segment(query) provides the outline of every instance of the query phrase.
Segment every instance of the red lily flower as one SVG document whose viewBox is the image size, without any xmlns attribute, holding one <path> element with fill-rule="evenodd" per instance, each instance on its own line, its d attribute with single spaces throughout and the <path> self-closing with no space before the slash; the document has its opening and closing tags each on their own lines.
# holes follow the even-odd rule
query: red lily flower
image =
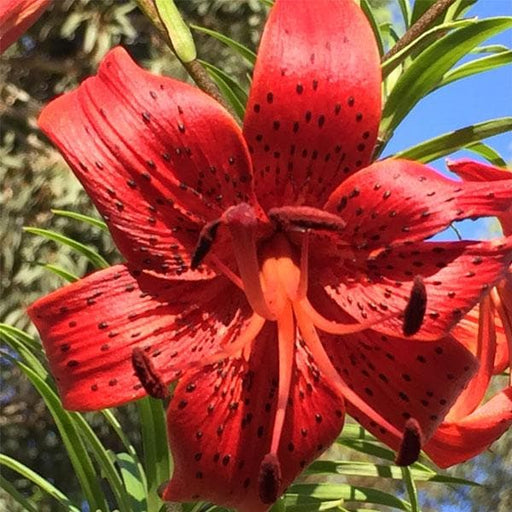
<svg viewBox="0 0 512 512">
<path fill-rule="evenodd" d="M 35 23 L 50 4 L 52 0 L 0 0 L 0 55 L 12 44 L 31 26 Z"/>
<path fill-rule="evenodd" d="M 511 205 L 512 192 L 506 183 L 474 184 L 449 180 L 419 163 L 391 159 L 368 166 L 380 117 L 380 69 L 377 49 L 369 24 L 352 0 L 304 2 L 276 1 L 261 41 L 243 132 L 217 102 L 187 84 L 152 75 L 137 67 L 122 48 L 115 49 L 104 58 L 97 76 L 49 104 L 40 116 L 41 129 L 56 143 L 105 218 L 127 264 L 99 271 L 36 302 L 28 311 L 40 333 L 66 408 L 84 410 L 114 406 L 147 394 L 166 396 L 168 383 L 180 378 L 168 410 L 169 436 L 176 469 L 162 496 L 171 502 L 204 499 L 251 512 L 266 511 L 302 469 L 334 440 L 343 426 L 345 410 L 399 452 L 403 464 L 417 456 L 420 438 L 429 439 L 476 368 L 475 357 L 446 333 L 504 273 L 512 257 L 512 240 L 441 243 L 423 241 L 456 219 L 500 214 Z"/>
<path fill-rule="evenodd" d="M 488 297 L 484 298 L 478 307 L 467 315 L 452 332 L 453 336 L 475 354 L 480 363 L 479 370 L 459 397 L 441 425 L 425 447 L 426 451 L 439 466 L 446 467 L 462 462 L 479 454 L 487 448 L 512 426 L 512 377 L 509 378 L 509 385 L 483 404 L 483 401 L 493 375 L 512 367 L 512 272 L 510 268 L 507 274 L 491 291 Z M 464 159 L 448 163 L 450 169 L 467 181 L 482 182 L 512 180 L 512 171 Z M 498 216 L 505 235 L 512 235 L 512 207 Z"/>
</svg>

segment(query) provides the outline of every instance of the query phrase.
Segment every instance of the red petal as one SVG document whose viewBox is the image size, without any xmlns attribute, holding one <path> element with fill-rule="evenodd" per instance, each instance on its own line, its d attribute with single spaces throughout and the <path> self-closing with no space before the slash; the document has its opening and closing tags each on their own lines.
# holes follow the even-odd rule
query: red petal
<svg viewBox="0 0 512 512">
<path fill-rule="evenodd" d="M 278 368 L 275 324 L 267 324 L 256 340 L 248 362 L 242 356 L 202 370 L 181 380 L 176 389 L 168 414 L 170 443 L 175 463 L 174 475 L 163 496 L 165 500 L 174 501 L 207 500 L 226 506 L 234 507 L 241 512 L 261 512 L 270 508 L 259 499 L 258 484 L 261 462 L 269 451 L 274 417 L 277 402 Z M 343 424 L 343 400 L 324 382 L 320 379 L 314 364 L 302 348 L 297 344 L 295 373 L 293 377 L 289 404 L 278 453 L 282 476 L 280 495 L 302 470 L 335 440 Z"/>
<path fill-rule="evenodd" d="M 486 164 L 476 161 L 468 159 L 453 160 L 455 161 L 447 160 L 447 167 L 463 179 L 469 181 L 499 181 L 508 179 L 512 179 L 512 171 L 508 169 Z"/>
<path fill-rule="evenodd" d="M 36 22 L 50 4 L 52 0 L 2 0 L 0 7 L 0 54 L 2 53 Z"/>
<path fill-rule="evenodd" d="M 447 416 L 447 421 L 454 422 L 472 413 L 482 401 L 489 385 L 493 373 L 496 350 L 496 333 L 494 321 L 494 312 L 491 305 L 490 296 L 485 296 L 480 304 L 479 323 L 479 327 L 477 333 L 476 350 L 473 352 L 479 362 L 479 367 L 477 372 L 468 385 L 460 395 Z"/>
<path fill-rule="evenodd" d="M 261 203 L 265 208 L 287 204 L 320 206 L 344 177 L 368 163 L 375 143 L 380 116 L 381 103 L 379 55 L 372 31 L 362 12 L 353 0 L 322 0 L 294 2 L 290 0 L 278 0 L 272 9 L 260 44 L 249 101 L 244 122 L 244 132 L 253 156 L 256 192 Z"/>
<path fill-rule="evenodd" d="M 480 312 L 480 304 L 478 304 L 456 325 L 452 331 L 452 335 L 469 350 L 475 355 L 477 352 L 478 330 Z M 509 364 L 508 349 L 506 335 L 498 315 L 494 312 L 493 322 L 495 327 L 496 349 L 494 364 L 493 369 L 493 374 L 501 374 Z"/>
<path fill-rule="evenodd" d="M 206 221 L 218 217 L 225 208 L 240 201 L 252 200 L 250 162 L 241 133 L 234 121 L 214 100 L 191 86 L 168 78 L 155 76 L 138 67 L 122 48 L 116 48 L 105 57 L 96 76 L 85 81 L 78 89 L 51 102 L 43 111 L 39 120 L 41 128 L 57 145 L 108 223 L 117 246 L 130 263 L 162 273 L 179 275 L 188 270 L 190 255 L 197 241 L 199 231 Z M 189 272 L 188 277 L 202 278 L 201 272 Z"/>
<path fill-rule="evenodd" d="M 192 364 L 200 362 L 208 355 L 220 352 L 221 339 L 231 337 L 245 327 L 251 312 L 242 293 L 222 277 L 205 283 L 198 282 L 177 282 L 165 281 L 129 270 L 122 264 L 92 274 L 37 301 L 29 309 L 29 315 L 39 330 L 52 372 L 57 382 L 65 407 L 74 410 L 91 410 L 115 406 L 145 395 L 132 366 L 133 348 L 141 348 L 149 356 L 162 381 L 167 383 L 176 378 Z"/>
<path fill-rule="evenodd" d="M 360 255 L 360 262 L 344 260 L 328 264 L 320 262 L 311 265 L 313 278 L 324 286 L 327 293 L 341 308 L 359 321 L 380 323 L 374 329 L 394 335 L 402 336 L 403 319 L 401 315 L 407 307 L 415 275 L 421 275 L 426 288 L 427 301 L 426 312 L 422 326 L 413 339 L 434 339 L 444 336 L 478 301 L 482 294 L 488 292 L 491 286 L 503 277 L 512 258 L 512 237 L 486 242 L 421 242 L 390 247 L 365 261 L 364 253 Z"/>
<path fill-rule="evenodd" d="M 512 426 L 512 387 L 508 387 L 492 398 L 473 413 L 462 420 L 454 423 L 446 422 L 442 424 L 424 448 L 426 452 L 438 466 L 445 468 L 465 461 L 481 453 L 485 450 L 505 432 Z"/>
<path fill-rule="evenodd" d="M 467 350 L 451 338 L 446 338 L 428 343 L 387 336 L 369 330 L 358 334 L 343 336 L 321 335 L 325 349 L 342 378 L 375 412 L 402 432 L 408 418 L 414 418 L 418 421 L 425 439 L 429 438 L 448 412 L 454 401 L 476 369 L 476 360 Z M 393 448 L 398 449 L 401 440 L 392 435 L 375 420 L 371 420 L 347 400 L 347 412 L 369 430 Z"/>
<path fill-rule="evenodd" d="M 371 250 L 394 243 L 416 241 L 430 237 L 448 226 L 451 222 L 468 218 L 499 215 L 508 210 L 512 205 L 512 187 L 509 179 L 498 182 L 475 183 L 455 181 L 447 178 L 419 163 L 403 160 L 388 159 L 374 164 L 346 180 L 330 196 L 325 207 L 327 211 L 338 213 L 348 225 L 343 238 L 355 247 Z"/>
<path fill-rule="evenodd" d="M 454 161 L 448 161 L 447 165 L 450 170 L 458 175 L 465 180 L 470 181 L 491 181 L 512 180 L 512 170 L 489 165 L 483 164 L 479 162 L 467 159 L 461 159 Z M 512 235 L 512 203 L 509 208 L 509 213 L 499 216 L 503 229 L 505 235 Z"/>
</svg>

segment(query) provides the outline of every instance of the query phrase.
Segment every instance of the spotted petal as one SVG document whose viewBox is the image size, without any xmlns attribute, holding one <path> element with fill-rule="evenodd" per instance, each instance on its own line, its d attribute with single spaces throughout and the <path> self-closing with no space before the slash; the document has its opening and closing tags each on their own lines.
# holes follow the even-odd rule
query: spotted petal
<svg viewBox="0 0 512 512">
<path fill-rule="evenodd" d="M 339 214 L 347 226 L 343 239 L 354 247 L 370 251 L 393 244 L 423 240 L 449 226 L 451 222 L 471 218 L 500 215 L 512 207 L 512 188 L 510 180 L 476 183 L 449 179 L 419 163 L 403 160 L 388 159 L 373 164 L 345 181 L 331 195 L 325 206 L 327 211 Z"/>
<path fill-rule="evenodd" d="M 447 162 L 448 168 L 466 181 L 475 181 L 479 182 L 486 181 L 493 181 L 510 180 L 510 186 L 512 187 L 512 170 L 498 167 L 467 159 L 461 159 Z M 512 235 L 512 203 L 508 212 L 499 217 L 505 235 Z"/>
<path fill-rule="evenodd" d="M 321 206 L 330 193 L 344 177 L 368 164 L 375 143 L 380 116 L 381 79 L 378 51 L 372 31 L 362 12 L 352 0 L 333 2 L 329 0 L 302 1 L 278 0 L 272 9 L 261 40 L 244 125 L 244 134 L 250 147 L 254 163 L 256 191 L 261 204 L 266 208 L 288 204 Z"/>
<path fill-rule="evenodd" d="M 418 421 L 425 439 L 429 438 L 448 412 L 454 401 L 476 369 L 476 360 L 466 349 L 449 337 L 433 342 L 421 343 L 410 340 L 383 335 L 369 330 L 356 335 L 338 336 L 322 334 L 322 341 L 327 353 L 343 379 L 375 413 L 372 419 L 354 403 L 347 399 L 347 412 L 365 427 L 393 448 L 398 449 L 401 439 L 395 436 L 382 426 L 384 419 L 402 433 L 406 421 L 412 417 Z"/>
<path fill-rule="evenodd" d="M 426 452 L 438 466 L 445 468 L 465 461 L 481 453 L 485 450 L 505 432 L 512 426 L 512 387 L 508 387 L 493 397 L 467 417 L 457 422 L 447 422 L 442 424 L 425 447 Z"/>
<path fill-rule="evenodd" d="M 171 276 L 186 274 L 188 278 L 201 279 L 206 272 L 189 271 L 190 258 L 200 230 L 206 221 L 218 217 L 225 208 L 241 201 L 252 201 L 251 169 L 248 154 L 240 130 L 232 118 L 210 97 L 189 85 L 168 78 L 155 76 L 138 67 L 122 48 L 115 48 L 105 57 L 96 76 L 88 79 L 76 90 L 57 98 L 44 109 L 39 120 L 41 128 L 59 148 L 105 219 L 120 250 L 129 262 L 137 266 Z"/>
<path fill-rule="evenodd" d="M 248 361 L 242 356 L 203 369 L 194 374 L 187 374 L 178 385 L 168 411 L 169 437 L 175 465 L 173 478 L 163 494 L 164 499 L 171 501 L 209 500 L 236 509 L 241 512 L 264 512 L 271 505 L 262 503 L 257 489 L 261 462 L 270 449 L 270 438 L 277 402 L 278 370 L 275 325 L 268 324 L 256 339 Z M 314 365 L 302 347 L 298 344 L 290 398 L 278 452 L 282 476 L 278 494 L 282 492 L 308 464 L 333 442 L 342 427 L 344 412 L 343 400 L 326 382 L 318 378 Z"/>
<path fill-rule="evenodd" d="M 394 335 L 403 336 L 403 313 L 407 306 L 416 275 L 421 275 L 425 284 L 427 301 L 426 312 L 421 328 L 414 337 L 418 339 L 433 339 L 441 337 L 451 329 L 491 286 L 502 278 L 512 258 L 512 238 L 485 242 L 420 242 L 389 247 L 365 261 L 359 261 L 355 258 L 314 265 L 313 278 L 324 286 L 327 294 L 345 311 L 359 321 L 376 323 L 375 329 Z"/>
<path fill-rule="evenodd" d="M 72 410 L 94 410 L 118 405 L 145 395 L 143 388 L 133 369 L 132 358 L 134 348 L 142 349 L 154 366 L 164 384 L 176 379 L 190 366 L 201 364 L 209 356 L 222 353 L 221 340 L 228 344 L 247 324 L 250 314 L 245 297 L 228 281 L 222 278 L 213 279 L 206 284 L 199 282 L 164 282 L 158 278 L 130 270 L 122 264 L 92 274 L 35 302 L 28 311 L 39 332 L 65 407 Z"/>
</svg>

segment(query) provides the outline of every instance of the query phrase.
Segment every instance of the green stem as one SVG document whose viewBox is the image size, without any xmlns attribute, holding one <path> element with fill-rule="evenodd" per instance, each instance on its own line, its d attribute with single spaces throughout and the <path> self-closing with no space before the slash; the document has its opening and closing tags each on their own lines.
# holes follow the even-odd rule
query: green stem
<svg viewBox="0 0 512 512">
<path fill-rule="evenodd" d="M 404 466 L 406 467 L 401 467 L 402 477 L 404 483 L 408 494 L 411 506 L 411 512 L 421 512 L 416 486 L 409 466 Z"/>
<path fill-rule="evenodd" d="M 153 0 L 136 0 L 139 7 L 146 17 L 150 20 L 157 30 L 168 46 L 180 61 L 198 87 L 217 101 L 237 119 L 238 117 L 229 104 L 222 95 L 217 86 L 200 62 L 196 59 L 189 62 L 184 62 L 175 51 L 172 42 L 166 29 L 159 15 Z"/>
</svg>

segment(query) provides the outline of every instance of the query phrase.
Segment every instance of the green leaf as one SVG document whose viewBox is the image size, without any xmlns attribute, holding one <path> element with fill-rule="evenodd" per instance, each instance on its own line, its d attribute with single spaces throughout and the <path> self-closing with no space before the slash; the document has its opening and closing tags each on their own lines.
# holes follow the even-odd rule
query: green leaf
<svg viewBox="0 0 512 512">
<path fill-rule="evenodd" d="M 418 37 L 408 45 L 388 59 L 383 62 L 381 67 L 383 78 L 386 78 L 398 65 L 402 64 L 404 60 L 412 54 L 418 53 L 449 31 L 466 26 L 471 25 L 475 19 L 459 20 L 452 22 L 448 22 L 425 31 Z"/>
<path fill-rule="evenodd" d="M 44 492 L 57 501 L 64 510 L 72 512 L 80 512 L 80 509 L 71 502 L 68 497 L 57 488 L 37 473 L 21 463 L 4 454 L 0 454 L 0 464 L 11 469 L 35 484 Z"/>
<path fill-rule="evenodd" d="M 366 17 L 369 22 L 374 34 L 377 44 L 380 56 L 384 55 L 384 49 L 383 36 L 380 29 L 378 21 L 375 19 L 373 11 L 369 4 L 368 0 L 360 0 L 360 6 L 364 13 L 365 13 Z"/>
<path fill-rule="evenodd" d="M 482 142 L 475 142 L 465 146 L 465 149 L 474 153 L 486 159 L 492 164 L 499 167 L 506 167 L 507 164 L 500 154 L 492 147 Z"/>
<path fill-rule="evenodd" d="M 169 451 L 167 443 L 167 437 L 165 413 L 162 402 L 147 396 L 137 402 L 140 421 L 144 454 L 144 467 L 147 480 L 148 506 L 147 512 L 158 512 L 162 504 L 157 492 L 158 489 L 162 483 L 168 480 L 171 474 L 171 464 Z"/>
<path fill-rule="evenodd" d="M 251 50 L 245 46 L 238 42 L 216 31 L 208 29 L 207 28 L 195 25 L 191 25 L 191 28 L 198 31 L 209 35 L 213 37 L 234 50 L 247 62 L 252 66 L 254 66 L 256 59 L 256 54 Z"/>
<path fill-rule="evenodd" d="M 459 129 L 442 135 L 401 151 L 394 155 L 395 158 L 404 158 L 418 161 L 426 163 L 442 157 L 467 146 L 482 139 L 510 131 L 512 131 L 512 117 L 507 117 L 487 121 Z"/>
<path fill-rule="evenodd" d="M 291 486 L 285 497 L 287 512 L 322 510 L 318 508 L 312 508 L 315 504 L 318 506 L 319 502 L 343 500 L 339 502 L 357 502 L 383 505 L 408 512 L 411 512 L 411 508 L 408 503 L 392 495 L 376 489 L 360 486 L 354 486 L 346 484 L 339 484 L 322 483 L 318 484 L 298 484 Z M 305 508 L 304 505 L 308 505 L 311 508 Z"/>
<path fill-rule="evenodd" d="M 52 272 L 62 278 L 66 281 L 72 283 L 70 282 L 75 282 L 79 280 L 79 277 L 58 266 L 51 264 L 41 264 L 44 268 Z"/>
<path fill-rule="evenodd" d="M 75 475 L 79 482 L 85 497 L 91 509 L 97 511 L 108 512 L 109 508 L 104 494 L 99 483 L 96 470 L 79 434 L 75 420 L 72 414 L 64 410 L 58 397 L 49 384 L 37 372 L 21 361 L 12 358 L 13 363 L 17 364 L 28 378 L 44 400 L 53 418 L 58 429 L 73 467 Z"/>
<path fill-rule="evenodd" d="M 402 476 L 401 468 L 395 465 L 391 465 L 375 464 L 370 462 L 348 461 L 322 460 L 317 460 L 308 467 L 307 473 L 315 474 L 319 473 L 340 474 L 347 476 L 357 476 L 366 477 L 385 478 L 401 480 Z M 424 481 L 474 486 L 480 485 L 469 480 L 439 474 L 423 466 L 412 465 L 411 472 L 415 480 L 420 481 Z"/>
<path fill-rule="evenodd" d="M 247 93 L 236 81 L 223 71 L 211 64 L 205 61 L 200 61 L 207 70 L 210 75 L 215 81 L 224 96 L 236 112 L 240 119 L 243 119 L 245 112 L 245 108 L 247 100 Z"/>
<path fill-rule="evenodd" d="M 406 30 L 410 27 L 411 20 L 412 14 L 411 8 L 409 0 L 398 0 L 398 2 L 403 19 Z"/>
<path fill-rule="evenodd" d="M 129 453 L 119 453 L 114 455 L 115 461 L 119 467 L 126 491 L 128 494 L 130 502 L 130 512 L 146 512 L 147 508 L 146 489 L 140 474 L 137 461 Z"/>
<path fill-rule="evenodd" d="M 458 67 L 446 73 L 436 88 L 439 88 L 456 81 L 476 74 L 492 70 L 505 65 L 512 63 L 512 50 L 507 50 L 509 51 L 499 53 L 473 60 L 473 61 L 465 63 Z"/>
<path fill-rule="evenodd" d="M 65 217 L 80 221 L 80 222 L 84 222 L 93 226 L 99 228 L 104 231 L 108 231 L 108 228 L 105 222 L 99 219 L 90 216 L 67 210 L 51 209 L 51 212 L 56 215 Z"/>
<path fill-rule="evenodd" d="M 104 476 L 109 484 L 112 491 L 120 512 L 131 512 L 131 506 L 129 496 L 124 487 L 123 481 L 120 474 L 117 469 L 108 450 L 103 445 L 91 427 L 87 422 L 83 415 L 71 412 L 70 414 L 74 419 L 77 430 L 88 446 Z"/>
<path fill-rule="evenodd" d="M 475 20 L 471 25 L 460 28 L 448 34 L 424 50 L 412 63 L 399 79 L 390 94 L 384 108 L 380 129 L 380 135 L 383 140 L 388 140 L 396 127 L 418 102 L 435 88 L 441 81 L 446 72 L 459 60 L 467 54 L 476 46 L 483 41 L 503 31 L 512 26 L 512 18 L 504 17 Z"/>
<path fill-rule="evenodd" d="M 105 259 L 94 250 L 74 240 L 59 233 L 45 229 L 30 227 L 24 227 L 23 230 L 31 234 L 42 236 L 46 238 L 70 247 L 86 258 L 97 268 L 107 268 L 109 265 Z"/>
<path fill-rule="evenodd" d="M 4 490 L 8 494 L 22 507 L 25 512 L 39 512 L 38 506 L 19 492 L 11 482 L 10 482 L 0 474 L 0 488 Z"/>
</svg>

